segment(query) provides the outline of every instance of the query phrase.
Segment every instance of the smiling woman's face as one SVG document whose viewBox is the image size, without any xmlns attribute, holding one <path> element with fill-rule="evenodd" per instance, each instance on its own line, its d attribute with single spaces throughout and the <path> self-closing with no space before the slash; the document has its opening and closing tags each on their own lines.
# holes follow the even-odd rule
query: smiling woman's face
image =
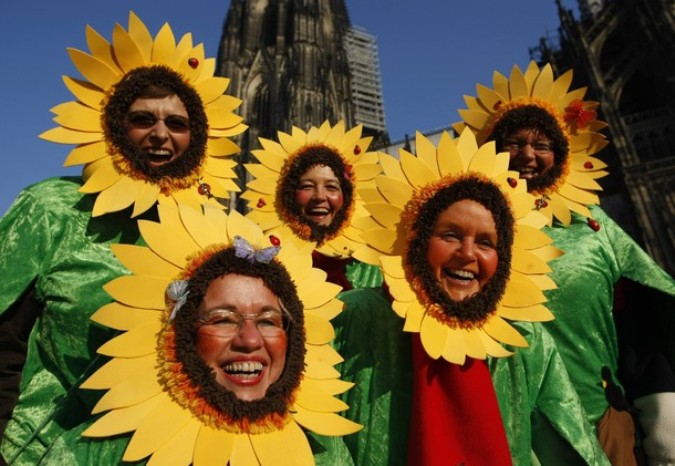
<svg viewBox="0 0 675 466">
<path fill-rule="evenodd" d="M 497 242 L 498 236 L 492 213 L 480 203 L 470 200 L 462 200 L 452 204 L 439 214 L 432 231 L 427 250 L 427 260 L 432 273 L 441 289 L 454 301 L 461 301 L 479 292 L 495 274 L 498 263 Z"/>
<path fill-rule="evenodd" d="M 151 166 L 156 167 L 166 164 L 175 160 L 183 154 L 190 144 L 190 137 L 189 116 L 184 104 L 178 96 L 172 95 L 161 98 L 153 98 L 139 97 L 131 105 L 127 113 L 127 136 L 140 153 L 147 157 Z"/>
<path fill-rule="evenodd" d="M 197 336 L 197 353 L 213 371 L 218 383 L 244 401 L 258 400 L 264 397 L 270 385 L 277 381 L 284 371 L 287 346 L 287 336 L 284 323 L 285 319 L 278 297 L 264 285 L 262 279 L 236 274 L 228 274 L 213 280 L 208 287 L 198 311 Z"/>
<path fill-rule="evenodd" d="M 324 226 L 329 226 L 344 204 L 344 197 L 340 182 L 330 166 L 324 165 L 314 165 L 301 176 L 298 186 L 295 192 L 295 201 L 299 207 L 304 218 L 316 224 Z"/>
</svg>

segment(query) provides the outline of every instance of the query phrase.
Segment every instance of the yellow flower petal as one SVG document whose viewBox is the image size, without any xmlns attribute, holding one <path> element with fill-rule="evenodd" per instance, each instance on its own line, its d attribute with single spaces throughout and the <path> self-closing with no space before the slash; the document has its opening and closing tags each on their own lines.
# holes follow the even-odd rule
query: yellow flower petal
<svg viewBox="0 0 675 466">
<path fill-rule="evenodd" d="M 113 385 L 103 396 L 92 410 L 92 414 L 95 414 L 117 408 L 121 408 L 136 405 L 150 399 L 156 395 L 162 392 L 162 388 L 159 384 L 154 371 L 137 371 L 128 375 L 118 383 Z"/>
<path fill-rule="evenodd" d="M 445 349 L 448 336 L 449 329 L 434 318 L 428 315 L 425 315 L 422 320 L 420 332 L 421 341 L 424 348 L 428 355 L 433 359 L 438 359 L 443 353 Z"/>
<path fill-rule="evenodd" d="M 238 436 L 235 440 L 230 458 L 230 466 L 246 466 L 260 464 L 252 446 L 250 436 Z"/>
<path fill-rule="evenodd" d="M 347 435 L 357 432 L 362 429 L 361 425 L 346 419 L 338 415 L 330 413 L 317 413 L 303 409 L 299 409 L 293 416 L 296 421 L 301 425 L 316 432 L 321 435 Z"/>
<path fill-rule="evenodd" d="M 149 373 L 153 373 L 156 362 L 156 357 L 153 353 L 145 356 L 136 358 L 116 358 L 111 360 L 99 369 L 84 382 L 79 387 L 83 389 L 107 389 L 117 384 L 131 375 L 141 372 Z"/>
<path fill-rule="evenodd" d="M 320 386 L 317 382 L 310 380 L 306 380 L 303 384 L 298 392 L 296 403 L 304 408 L 315 412 L 332 413 L 343 411 L 347 409 L 348 405 L 331 395 L 321 390 Z"/>
<path fill-rule="evenodd" d="M 107 283 L 104 287 L 105 291 L 121 303 L 134 307 L 145 309 L 162 309 L 164 305 L 164 294 L 167 283 L 167 279 L 142 276 L 121 276 Z"/>
<path fill-rule="evenodd" d="M 526 276 L 516 274 L 512 274 L 501 302 L 506 306 L 515 307 L 524 307 L 542 303 L 546 301 L 546 298 L 536 285 L 529 280 Z"/>
<path fill-rule="evenodd" d="M 73 149 L 69 154 L 64 163 L 66 167 L 70 166 L 90 163 L 107 156 L 106 152 L 105 143 L 101 142 L 95 142 L 93 143 L 80 145 Z"/>
<path fill-rule="evenodd" d="M 92 216 L 95 217 L 111 212 L 122 210 L 132 204 L 135 200 L 142 187 L 142 183 L 127 177 L 120 177 L 117 181 L 99 194 L 96 199 L 92 212 Z"/>
<path fill-rule="evenodd" d="M 58 114 L 53 120 L 62 126 L 67 128 L 84 132 L 94 132 L 100 135 L 103 131 L 100 120 L 101 115 L 99 111 L 76 102 L 68 102 L 52 109 Z"/>
<path fill-rule="evenodd" d="M 527 347 L 528 345 L 524 337 L 513 327 L 498 316 L 495 315 L 486 322 L 483 327 L 484 331 L 490 336 L 496 340 L 518 347 Z"/>
<path fill-rule="evenodd" d="M 308 343 L 316 345 L 329 343 L 335 336 L 334 330 L 331 324 L 323 318 L 309 314 L 305 315 L 305 325 L 307 334 L 306 337 Z"/>
<path fill-rule="evenodd" d="M 401 167 L 407 179 L 412 187 L 422 187 L 438 178 L 434 173 L 431 168 L 409 153 L 401 149 L 400 154 L 400 159 Z"/>
<path fill-rule="evenodd" d="M 52 142 L 64 144 L 86 144 L 96 142 L 101 139 L 101 134 L 93 132 L 81 132 L 62 127 L 56 127 L 40 134 L 39 138 Z"/>
<path fill-rule="evenodd" d="M 517 308 L 505 307 L 500 308 L 498 312 L 500 316 L 512 320 L 535 322 L 544 322 L 553 320 L 554 318 L 553 314 L 543 305 L 533 305 L 535 306 Z"/>
<path fill-rule="evenodd" d="M 105 326 L 118 330 L 129 330 L 139 325 L 151 322 L 159 322 L 162 314 L 154 310 L 143 309 L 126 306 L 117 302 L 113 302 L 101 307 L 92 315 L 91 320 Z"/>
<path fill-rule="evenodd" d="M 379 191 L 386 199 L 390 203 L 402 207 L 409 201 L 412 196 L 413 191 L 411 186 L 398 180 L 392 178 L 380 176 L 376 178 L 377 188 Z"/>
<path fill-rule="evenodd" d="M 443 345 L 441 350 L 441 354 L 446 361 L 457 364 L 463 365 L 466 359 L 467 353 L 467 349 L 465 343 L 464 332 L 441 325 L 440 325 L 444 330 Z M 423 322 L 421 335 L 424 335 L 428 332 L 424 332 L 425 326 Z M 428 317 L 424 320 L 433 320 Z"/>
<path fill-rule="evenodd" d="M 166 399 L 166 395 L 162 393 L 143 403 L 125 408 L 116 409 L 108 413 L 99 419 L 81 434 L 86 437 L 107 437 L 125 433 L 135 430 L 141 423 L 160 403 Z"/>
<path fill-rule="evenodd" d="M 515 270 L 525 274 L 540 274 L 549 273 L 551 269 L 546 262 L 536 255 L 526 250 L 514 250 L 511 266 Z"/>
<path fill-rule="evenodd" d="M 137 461 L 149 456 L 189 423 L 193 422 L 189 412 L 176 404 L 169 397 L 164 397 L 151 413 L 143 420 L 136 430 L 124 453 L 123 461 Z"/>
<path fill-rule="evenodd" d="M 118 174 L 109 158 L 104 158 L 95 161 L 88 165 L 87 168 L 91 167 L 92 171 L 91 176 L 86 176 L 88 172 L 85 172 L 85 177 L 86 181 L 79 191 L 87 194 L 99 192 L 108 188 L 122 177 Z"/>
<path fill-rule="evenodd" d="M 115 337 L 100 347 L 97 352 L 102 355 L 121 357 L 140 357 L 152 354 L 155 350 L 156 343 L 155 338 L 161 327 L 160 323 L 154 322 L 150 322 L 138 326 L 127 332 Z"/>
<path fill-rule="evenodd" d="M 230 458 L 234 443 L 234 435 L 228 432 L 216 430 L 206 425 L 201 425 L 198 437 L 195 446 L 193 466 L 227 466 Z M 218 451 L 218 455 L 213 453 Z"/>
<path fill-rule="evenodd" d="M 188 465 L 192 463 L 196 440 L 199 434 L 200 424 L 195 419 L 179 431 L 163 446 L 156 450 L 148 461 L 147 466 L 181 466 Z M 212 453 L 217 454 L 221 451 L 219 449 Z"/>
</svg>

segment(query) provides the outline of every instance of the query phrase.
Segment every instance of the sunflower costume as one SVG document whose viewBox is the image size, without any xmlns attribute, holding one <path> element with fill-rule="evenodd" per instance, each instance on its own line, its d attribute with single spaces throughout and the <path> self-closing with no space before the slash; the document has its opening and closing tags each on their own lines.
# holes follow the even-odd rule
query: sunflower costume
<svg viewBox="0 0 675 466">
<path fill-rule="evenodd" d="M 549 307 L 556 319 L 545 324 L 556 343 L 591 423 L 597 424 L 610 407 L 610 398 L 603 388 L 602 368 L 607 367 L 620 391 L 621 383 L 617 376 L 619 368 L 619 345 L 613 311 L 615 288 L 623 277 L 661 294 L 659 307 L 655 306 L 651 317 L 661 328 L 670 326 L 675 308 L 675 282 L 610 218 L 597 205 L 600 186 L 594 181 L 606 175 L 606 165 L 593 155 L 608 143 L 598 132 L 606 125 L 596 119 L 597 103 L 582 100 L 586 89 L 569 90 L 572 78 L 572 69 L 555 79 L 549 64 L 540 69 L 532 62 L 524 73 L 514 66 L 509 79 L 499 73 L 494 73 L 493 88 L 477 85 L 477 97 L 465 97 L 468 108 L 460 111 L 463 120 L 456 128 L 467 126 L 475 132 L 479 140 L 490 139 L 495 127 L 512 113 L 527 106 L 534 106 L 543 110 L 558 123 L 558 128 L 565 136 L 569 151 L 558 176 L 547 189 L 533 191 L 538 197 L 535 208 L 549 217 L 549 226 L 543 230 L 565 254 L 551 263 L 553 280 L 559 284 L 558 288 L 545 291 Z M 637 322 L 626 326 L 629 334 L 642 324 Z M 633 424 L 626 411 L 622 414 L 627 424 Z M 636 311 L 644 316 L 644 308 L 639 304 Z M 632 448 L 624 441 L 627 447 L 626 454 L 632 456 Z M 672 349 L 669 363 L 675 363 Z M 665 336 L 662 341 L 672 341 L 672 337 Z M 581 355 L 579 351 L 580 346 L 586 349 Z M 642 296 L 650 292 L 644 289 Z"/>
<path fill-rule="evenodd" d="M 74 389 L 92 368 L 96 349 L 111 336 L 108 331 L 92 328 L 89 315 L 111 300 L 101 287 L 126 270 L 110 251 L 109 244 L 138 242 L 140 238 L 135 218 L 156 218 L 155 203 L 172 205 L 176 199 L 197 206 L 202 202 L 213 204 L 216 196 L 223 196 L 230 187 L 232 163 L 226 156 L 239 150 L 229 138 L 246 129 L 234 112 L 240 101 L 222 94 L 228 80 L 213 77 L 213 59 L 204 59 L 202 45 L 193 46 L 189 33 L 177 43 L 168 24 L 153 40 L 140 20 L 132 12 L 127 30 L 117 25 L 110 44 L 89 27 L 86 38 L 92 54 L 70 50 L 74 63 L 86 79 L 63 78 L 77 99 L 54 108 L 59 126 L 42 135 L 51 141 L 78 145 L 69 155 L 66 165 L 85 164 L 82 177 L 51 178 L 26 188 L 0 221 L 0 268 L 3 272 L 0 288 L 1 342 L 0 371 L 7 382 L 0 388 L 0 428 L 3 432 L 0 454 L 17 465 L 36 465 L 62 432 L 87 419 L 97 396 Z M 130 74 L 143 81 L 160 75 L 180 82 L 179 93 L 187 95 L 196 109 L 194 120 L 195 145 L 190 150 L 193 169 L 161 174 L 148 172 L 147 176 L 121 155 L 117 130 L 104 124 L 111 98 L 129 99 L 129 92 L 115 93 L 127 85 Z M 198 193 L 199 183 L 203 184 L 204 195 Z"/>
<path fill-rule="evenodd" d="M 458 110 L 463 120 L 452 127 L 459 132 L 467 126 L 475 133 L 479 144 L 489 140 L 506 115 L 526 107 L 533 107 L 542 110 L 556 121 L 564 140 L 555 148 L 554 175 L 535 189 L 529 189 L 538 196 L 532 206 L 547 216 L 550 225 L 554 217 L 567 226 L 571 220 L 571 211 L 592 219 L 588 205 L 596 205 L 600 202 L 596 192 L 602 189 L 596 180 L 607 175 L 606 164 L 592 155 L 604 148 L 608 142 L 599 131 L 606 127 L 606 123 L 597 120 L 598 102 L 583 100 L 586 89 L 568 90 L 573 78 L 571 70 L 555 80 L 550 64 L 541 69 L 532 61 L 524 73 L 515 65 L 509 78 L 495 71 L 493 79 L 493 89 L 477 84 L 477 97 L 464 96 L 468 109 Z"/>
<path fill-rule="evenodd" d="M 357 431 L 361 426 L 336 415 L 347 407 L 335 397 L 352 385 L 341 381 L 333 366 L 341 357 L 328 345 L 334 333 L 329 320 L 341 311 L 342 303 L 335 299 L 340 287 L 324 281 L 325 274 L 311 267 L 311 255 L 296 250 L 281 237 L 268 237 L 254 224 L 235 212 L 228 216 L 216 208 L 206 207 L 203 214 L 181 204 L 178 209 L 160 207 L 161 222 L 140 221 L 140 228 L 148 246 L 113 245 L 115 254 L 134 274 L 116 278 L 104 287 L 116 300 L 91 316 L 94 321 L 123 332 L 98 349 L 100 353 L 113 358 L 81 385 L 83 389 L 107 389 L 93 413 L 107 413 L 87 426 L 81 435 L 97 439 L 81 439 L 72 446 L 76 459 L 81 452 L 96 460 L 85 446 L 103 448 L 106 438 L 132 432 L 128 445 L 117 441 L 117 449 L 124 450 L 123 461 L 137 461 L 148 457 L 148 464 L 240 465 L 261 464 L 313 464 L 312 451 L 302 428 L 324 435 L 345 435 Z M 228 273 L 259 277 L 279 298 L 289 313 L 288 346 L 283 374 L 268 389 L 263 400 L 243 401 L 217 383 L 210 369 L 197 353 L 195 335 L 196 313 L 207 287 L 213 279 Z"/>
<path fill-rule="evenodd" d="M 260 162 L 247 164 L 246 168 L 254 178 L 248 184 L 242 198 L 247 200 L 250 210 L 248 217 L 260 225 L 269 234 L 280 234 L 297 242 L 302 247 L 317 248 L 314 255 L 315 265 L 329 273 L 329 280 L 347 289 L 381 285 L 381 275 L 377 269 L 349 260 L 355 251 L 365 246 L 354 224 L 369 216 L 357 191 L 372 185 L 374 178 L 382 171 L 377 162 L 377 153 L 368 150 L 373 137 L 363 137 L 361 124 L 347 130 L 343 121 L 333 126 L 327 121 L 318 127 L 312 127 L 306 132 L 294 126 L 290 134 L 278 132 L 279 143 L 260 137 L 262 149 L 251 151 Z M 303 217 L 294 199 L 294 194 L 305 171 L 318 164 L 330 167 L 340 183 L 344 197 L 344 205 L 329 226 L 317 225 Z"/>
<path fill-rule="evenodd" d="M 361 233 L 369 248 L 359 250 L 355 257 L 370 263 L 380 261 L 396 315 L 381 313 L 386 297 L 372 290 L 355 290 L 341 295 L 347 309 L 335 321 L 337 331 L 336 346 L 345 359 L 342 368 L 343 378 L 356 382 L 356 387 L 345 397 L 351 408 L 347 415 L 367 426 L 357 435 L 346 440 L 359 464 L 406 464 L 432 464 L 465 462 L 477 464 L 529 464 L 533 429 L 530 419 L 535 412 L 556 428 L 565 423 L 574 428 L 560 431 L 558 441 L 576 457 L 597 464 L 606 464 L 589 425 L 583 421 L 581 405 L 568 379 L 550 338 L 537 322 L 553 318 L 545 306 L 544 290 L 556 287 L 548 277 L 548 261 L 561 253 L 541 230 L 548 219 L 530 207 L 535 196 L 528 193 L 525 182 L 517 179 L 517 172 L 508 171 L 508 153 L 495 154 L 494 143 L 478 146 L 472 133 L 466 129 L 457 140 L 443 133 L 437 148 L 419 133 L 416 140 L 417 156 L 401 150 L 399 161 L 385 154 L 379 157 L 385 173 L 375 179 L 376 188 L 361 191 L 371 217 Z M 426 275 L 426 243 L 439 212 L 463 198 L 477 201 L 492 213 L 498 231 L 498 265 L 494 276 L 480 293 L 456 303 L 442 296 L 434 279 Z M 485 359 L 489 359 L 494 379 L 490 375 Z M 569 410 L 558 409 L 562 402 Z M 514 383 L 523 388 L 514 391 Z"/>
<path fill-rule="evenodd" d="M 42 134 L 42 138 L 56 143 L 77 144 L 66 159 L 65 166 L 84 164 L 83 174 L 85 182 L 80 191 L 98 195 L 91 215 L 96 216 L 133 206 L 132 216 L 137 216 L 159 202 L 178 201 L 195 205 L 206 203 L 217 204 L 213 197 L 228 198 L 228 191 L 239 191 L 233 180 L 236 162 L 226 157 L 239 152 L 239 147 L 228 138 L 241 133 L 247 128 L 241 123 L 242 118 L 232 112 L 242 103 L 239 99 L 224 94 L 230 79 L 214 76 L 215 58 L 205 58 L 202 43 L 193 47 L 191 35 L 186 33 L 177 43 L 169 25 L 165 24 L 154 39 L 140 19 L 132 12 L 129 17 L 128 31 L 118 24 L 114 28 L 112 45 L 89 26 L 86 31 L 90 54 L 71 48 L 69 53 L 74 64 L 86 80 L 64 77 L 65 84 L 78 100 L 64 103 L 53 108 L 59 126 Z M 136 152 L 126 136 L 126 130 L 122 122 L 130 105 L 143 87 L 157 84 L 168 85 L 184 103 L 188 111 L 191 140 L 187 151 L 173 162 L 158 168 L 149 167 L 142 154 Z"/>
</svg>

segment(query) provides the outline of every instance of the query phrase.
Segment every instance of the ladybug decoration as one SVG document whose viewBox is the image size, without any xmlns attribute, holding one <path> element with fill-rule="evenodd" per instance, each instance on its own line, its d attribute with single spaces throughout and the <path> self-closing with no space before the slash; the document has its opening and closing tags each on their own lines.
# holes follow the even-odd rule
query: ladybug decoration
<svg viewBox="0 0 675 466">
<path fill-rule="evenodd" d="M 600 224 L 595 219 L 589 218 L 588 217 L 587 222 L 588 226 L 594 231 L 596 232 L 600 230 L 601 228 Z"/>
</svg>

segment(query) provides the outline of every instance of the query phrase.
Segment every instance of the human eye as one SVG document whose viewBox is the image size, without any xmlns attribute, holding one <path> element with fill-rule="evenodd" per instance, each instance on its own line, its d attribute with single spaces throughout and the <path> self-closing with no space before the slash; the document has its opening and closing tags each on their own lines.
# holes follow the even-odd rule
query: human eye
<svg viewBox="0 0 675 466">
<path fill-rule="evenodd" d="M 314 184 L 310 181 L 301 181 L 299 184 L 298 189 L 301 190 L 309 190 L 314 188 Z"/>
<path fill-rule="evenodd" d="M 209 313 L 201 319 L 201 323 L 205 325 L 228 326 L 238 326 L 242 318 L 241 315 L 235 312 L 222 310 L 217 310 Z"/>
<path fill-rule="evenodd" d="M 503 145 L 505 150 L 510 151 L 516 151 L 520 150 L 521 145 L 518 141 L 510 139 L 506 139 L 508 140 L 505 140 Z"/>
<path fill-rule="evenodd" d="M 485 250 L 489 250 L 496 249 L 496 239 L 487 236 L 485 237 L 479 237 L 476 242 L 479 248 Z"/>
<path fill-rule="evenodd" d="M 256 319 L 256 324 L 260 327 L 266 327 L 283 328 L 283 320 L 282 315 L 278 312 L 274 311 L 270 311 L 259 314 Z"/>
<path fill-rule="evenodd" d="M 341 191 L 341 188 L 339 184 L 337 183 L 331 183 L 326 185 L 326 189 L 330 190 L 328 191 L 333 191 L 337 192 Z"/>
<path fill-rule="evenodd" d="M 546 143 L 535 143 L 533 146 L 534 150 L 538 152 L 549 152 L 550 150 L 550 145 Z"/>
<path fill-rule="evenodd" d="M 127 117 L 128 122 L 132 125 L 139 128 L 143 128 L 147 129 L 155 125 L 157 121 L 157 117 L 153 113 L 145 111 L 133 111 L 128 114 Z"/>
<path fill-rule="evenodd" d="M 444 240 L 450 242 L 455 242 L 460 240 L 460 236 L 456 231 L 452 230 L 448 230 L 441 232 L 439 236 Z"/>
<path fill-rule="evenodd" d="M 181 115 L 168 115 L 164 120 L 165 124 L 169 130 L 176 132 L 186 132 L 189 128 L 189 120 Z"/>
</svg>

